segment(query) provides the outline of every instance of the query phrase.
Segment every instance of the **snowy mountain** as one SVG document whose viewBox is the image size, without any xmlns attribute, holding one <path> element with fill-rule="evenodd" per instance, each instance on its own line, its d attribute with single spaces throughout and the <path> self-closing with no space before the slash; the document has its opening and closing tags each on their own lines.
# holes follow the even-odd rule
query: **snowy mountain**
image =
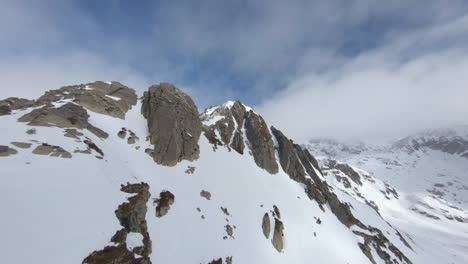
<svg viewBox="0 0 468 264">
<path fill-rule="evenodd" d="M 317 160 L 313 155 L 319 147 L 311 143 L 305 148 L 295 143 L 279 130 L 270 125 L 253 109 L 236 100 L 200 112 L 190 96 L 167 82 L 152 86 L 140 98 L 134 90 L 116 82 L 96 82 L 65 87 L 49 91 L 36 100 L 10 98 L 0 101 L 0 127 L 2 134 L 0 145 L 0 168 L 3 188 L 0 194 L 0 207 L 4 214 L 0 222 L 6 228 L 0 246 L 4 263 L 313 263 L 463 263 L 468 260 L 466 248 L 468 244 L 466 205 L 466 180 L 467 164 L 460 147 L 452 154 L 424 146 L 407 150 L 404 146 L 384 148 L 351 147 L 349 151 L 341 151 L 329 142 L 320 142 L 325 150 L 335 151 L 343 161 L 321 157 Z M 419 177 L 425 172 L 434 172 L 436 167 L 441 174 Z"/>
<path fill-rule="evenodd" d="M 427 256 L 426 263 L 466 263 L 468 259 L 468 160 L 467 152 L 468 127 L 461 126 L 447 129 L 427 130 L 390 143 L 378 145 L 360 142 L 346 143 L 328 139 L 317 139 L 309 141 L 305 146 L 310 152 L 317 156 L 329 184 L 374 207 L 384 219 L 397 229 L 406 234 L 414 244 L 413 248 L 418 254 Z M 342 178 L 348 167 L 354 169 L 365 183 L 380 187 L 380 194 Z"/>
</svg>

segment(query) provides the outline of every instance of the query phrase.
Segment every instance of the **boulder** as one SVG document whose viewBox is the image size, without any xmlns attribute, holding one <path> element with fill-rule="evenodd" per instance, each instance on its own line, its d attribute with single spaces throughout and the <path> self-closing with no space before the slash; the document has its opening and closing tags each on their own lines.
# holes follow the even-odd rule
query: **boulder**
<svg viewBox="0 0 468 264">
<path fill-rule="evenodd" d="M 199 120 L 197 107 L 189 96 L 171 84 L 167 83 L 151 86 L 148 91 L 144 93 L 142 108 L 142 113 L 147 120 L 151 143 L 154 144 L 154 160 L 159 164 L 169 166 L 175 166 L 179 161 L 186 160 L 192 161 L 199 158 L 199 147 L 198 142 L 202 129 L 201 121 Z"/>
<path fill-rule="evenodd" d="M 262 230 L 265 237 L 267 239 L 269 238 L 271 229 L 270 218 L 268 213 L 265 213 L 262 220 Z"/>
<path fill-rule="evenodd" d="M 162 217 L 168 213 L 172 204 L 174 203 L 175 197 L 171 192 L 167 191 L 164 191 L 160 193 L 160 197 L 154 201 L 157 204 L 156 209 L 156 217 Z"/>
</svg>

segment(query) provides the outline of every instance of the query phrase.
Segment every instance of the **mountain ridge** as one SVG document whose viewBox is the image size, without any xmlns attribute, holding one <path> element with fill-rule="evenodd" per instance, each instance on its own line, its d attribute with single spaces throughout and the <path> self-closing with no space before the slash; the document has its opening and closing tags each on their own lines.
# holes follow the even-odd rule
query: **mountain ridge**
<svg viewBox="0 0 468 264">
<path fill-rule="evenodd" d="M 116 82 L 96 82 L 52 90 L 37 100 L 8 99 L 0 101 L 0 122 L 10 143 L 0 153 L 9 153 L 0 160 L 9 184 L 16 187 L 3 195 L 2 200 L 20 194 L 30 200 L 39 190 L 29 188 L 24 191 L 18 187 L 30 181 L 64 199 L 64 205 L 39 195 L 39 200 L 46 200 L 62 211 L 48 213 L 74 227 L 78 221 L 68 217 L 73 207 L 93 211 L 98 216 L 96 223 L 85 217 L 78 217 L 89 229 L 66 255 L 61 255 L 62 262 L 105 263 L 149 263 L 190 262 L 215 263 L 288 262 L 303 263 L 320 260 L 329 263 L 412 263 L 411 259 L 420 260 L 421 255 L 416 254 L 414 242 L 383 219 L 370 199 L 359 199 L 333 184 L 323 172 L 324 168 L 308 150 L 295 143 L 280 131 L 271 126 L 254 110 L 238 101 L 231 101 L 200 113 L 189 96 L 168 82 L 151 86 L 139 101 L 134 90 Z M 379 191 L 378 181 L 372 176 L 341 163 L 335 163 L 332 168 L 342 172 L 341 182 Z M 45 242 L 40 257 L 51 262 L 52 251 L 46 247 L 54 244 L 53 238 L 65 242 L 70 231 L 65 229 Z M 88 188 L 91 183 L 95 186 L 90 189 L 85 203 L 69 198 L 67 194 L 72 193 L 83 199 L 80 188 Z M 19 205 L 3 203 L 7 209 L 28 208 L 28 202 L 19 200 Z M 393 187 L 385 186 L 384 195 L 396 200 Z M 39 182 L 31 177 L 31 167 L 45 179 Z M 16 243 L 3 245 L 14 253 L 21 247 Z M 24 241 L 28 233 L 10 234 L 13 238 Z M 29 223 L 26 232 L 38 224 L 22 218 L 20 222 Z M 40 224 L 54 230 L 46 220 L 54 219 L 48 215 Z M 21 263 L 14 254 L 7 257 L 11 263 Z M 181 244 L 185 250 L 185 255 L 174 254 Z M 341 237 L 338 245 L 332 242 L 333 235 Z M 345 250 L 347 254 L 333 255 L 334 250 Z M 105 232 L 102 236 L 92 237 L 98 232 Z M 69 186 L 58 190 L 54 185 Z"/>
</svg>

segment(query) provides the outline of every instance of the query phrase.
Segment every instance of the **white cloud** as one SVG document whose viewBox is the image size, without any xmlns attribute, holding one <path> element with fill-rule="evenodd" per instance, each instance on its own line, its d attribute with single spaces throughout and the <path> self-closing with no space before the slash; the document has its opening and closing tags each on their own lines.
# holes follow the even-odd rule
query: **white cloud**
<svg viewBox="0 0 468 264">
<path fill-rule="evenodd" d="M 63 86 L 91 82 L 98 80 L 109 81 L 119 81 L 128 86 L 133 88 L 146 89 L 150 84 L 147 79 L 123 65 L 117 65 L 107 62 L 100 57 L 90 53 L 82 51 L 76 51 L 57 56 L 26 56 L 16 57 L 11 61 L 4 61 L 0 62 L 0 80 L 2 80 L 0 91 L 0 98 L 15 96 L 13 97 L 36 98 L 48 90 L 57 89 Z"/>
<path fill-rule="evenodd" d="M 425 30 L 392 36 L 384 46 L 364 53 L 360 56 L 337 64 L 337 66 L 319 74 L 313 71 L 306 72 L 291 83 L 288 88 L 264 103 L 258 110 L 273 124 L 284 130 L 293 138 L 303 140 L 313 137 L 330 137 L 360 139 L 374 139 L 403 136 L 421 129 L 457 125 L 468 123 L 468 49 L 459 41 L 467 38 L 468 30 L 468 16 L 457 20 L 434 26 Z M 441 46 L 440 42 L 445 39 L 458 40 Z"/>
</svg>

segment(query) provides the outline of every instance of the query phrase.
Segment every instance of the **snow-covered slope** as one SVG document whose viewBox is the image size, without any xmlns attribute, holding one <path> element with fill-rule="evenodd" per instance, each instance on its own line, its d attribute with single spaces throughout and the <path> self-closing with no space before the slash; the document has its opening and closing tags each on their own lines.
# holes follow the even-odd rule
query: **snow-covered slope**
<svg viewBox="0 0 468 264">
<path fill-rule="evenodd" d="M 51 92 L 34 102 L 12 100 L 0 102 L 0 108 L 6 105 L 0 119 L 2 138 L 0 153 L 1 190 L 0 195 L 1 225 L 5 227 L 0 245 L 2 260 L 6 263 L 348 263 L 446 263 L 461 260 L 463 256 L 454 257 L 445 250 L 439 254 L 427 250 L 431 245 L 422 244 L 416 234 L 397 231 L 412 223 L 413 217 L 403 214 L 395 190 L 360 170 L 358 178 L 349 176 L 352 191 L 323 175 L 314 158 L 276 129 L 268 127 L 262 117 L 239 102 L 230 102 L 208 110 L 196 117 L 199 123 L 188 126 L 190 114 L 191 101 L 179 90 L 165 84 L 153 87 L 141 101 L 135 102 L 131 90 L 116 83 L 99 83 L 67 87 Z M 382 218 L 389 206 L 374 210 L 387 200 L 396 207 L 394 219 L 402 218 L 402 225 L 391 225 Z M 173 130 L 168 141 L 160 142 L 162 134 Z M 460 238 L 466 235 L 465 225 L 459 223 Z M 195 134 L 200 124 L 202 132 L 198 140 Z M 421 219 L 416 211 L 409 211 L 416 219 Z M 426 229 L 437 223 L 424 222 Z M 161 150 L 157 144 L 169 144 Z M 332 172 L 324 167 L 325 176 Z M 443 233 L 446 228 L 440 225 L 439 231 Z M 160 113 L 173 113 L 167 117 Z"/>
<path fill-rule="evenodd" d="M 312 140 L 305 145 L 313 154 L 317 155 L 325 174 L 328 183 L 346 192 L 357 200 L 374 206 L 383 218 L 403 233 L 406 233 L 414 244 L 413 248 L 425 263 L 466 263 L 468 259 L 468 162 L 465 152 L 468 127 L 458 127 L 451 129 L 443 129 L 427 131 L 407 137 L 394 143 L 378 145 L 365 144 L 361 142 L 353 143 L 345 143 L 332 140 Z M 336 163 L 352 167 L 363 179 L 362 186 L 345 177 L 344 173 L 334 167 Z"/>
</svg>

